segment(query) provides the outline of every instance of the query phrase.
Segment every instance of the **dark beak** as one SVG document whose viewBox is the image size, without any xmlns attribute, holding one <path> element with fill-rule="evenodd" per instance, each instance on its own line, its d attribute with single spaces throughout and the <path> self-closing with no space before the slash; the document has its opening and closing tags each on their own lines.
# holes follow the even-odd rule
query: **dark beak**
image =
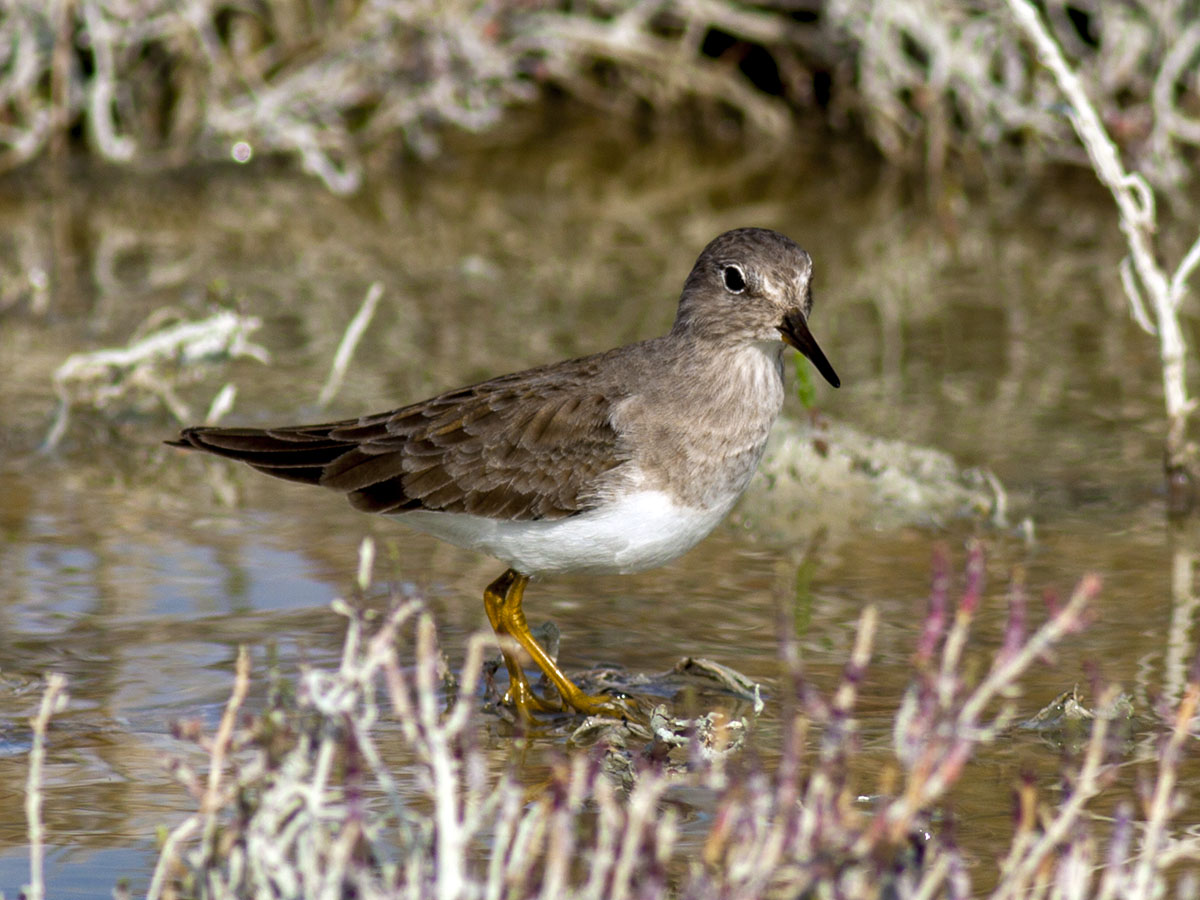
<svg viewBox="0 0 1200 900">
<path fill-rule="evenodd" d="M 826 380 L 835 388 L 840 387 L 840 380 L 836 373 L 808 328 L 806 318 L 800 310 L 792 309 L 784 316 L 782 324 L 778 326 L 783 340 L 810 360 Z"/>
</svg>

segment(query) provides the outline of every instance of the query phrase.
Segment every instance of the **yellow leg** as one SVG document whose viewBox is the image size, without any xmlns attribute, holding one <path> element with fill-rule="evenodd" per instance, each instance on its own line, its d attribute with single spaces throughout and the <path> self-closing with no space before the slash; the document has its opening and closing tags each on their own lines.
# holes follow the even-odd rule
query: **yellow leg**
<svg viewBox="0 0 1200 900">
<path fill-rule="evenodd" d="M 509 697 L 523 718 L 530 719 L 533 712 L 555 711 L 554 707 L 534 694 L 517 658 L 505 644 L 511 639 L 528 653 L 538 667 L 551 681 L 559 692 L 565 705 L 582 714 L 620 716 L 627 712 L 615 698 L 587 695 L 563 673 L 531 634 L 522 608 L 523 594 L 529 577 L 510 568 L 485 589 L 484 602 L 489 621 L 501 642 L 502 653 L 510 678 Z"/>
<path fill-rule="evenodd" d="M 512 646 L 518 639 L 508 632 L 502 614 L 510 592 L 516 591 L 519 603 L 527 578 L 510 569 L 488 586 L 484 595 L 485 610 L 493 629 L 500 641 L 502 656 L 511 681 L 504 701 L 513 703 L 523 718 L 529 721 L 532 712 L 557 712 L 560 708 L 535 695 Z"/>
</svg>

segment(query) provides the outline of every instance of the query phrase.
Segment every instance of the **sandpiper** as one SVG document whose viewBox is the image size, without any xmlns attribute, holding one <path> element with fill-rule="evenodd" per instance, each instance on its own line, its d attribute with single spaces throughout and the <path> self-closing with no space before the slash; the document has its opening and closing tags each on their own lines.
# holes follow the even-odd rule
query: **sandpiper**
<svg viewBox="0 0 1200 900">
<path fill-rule="evenodd" d="M 812 304 L 810 256 L 787 236 L 763 228 L 742 228 L 723 233 L 705 247 L 685 281 L 673 327 L 666 335 L 604 352 L 505 375 L 390 411 L 332 423 L 271 428 L 195 427 L 183 430 L 175 444 L 239 460 L 269 475 L 340 491 L 358 510 L 383 514 L 457 545 L 491 555 L 509 566 L 484 592 L 485 611 L 500 641 L 511 684 L 507 696 L 523 718 L 562 708 L 534 693 L 512 645 L 520 645 L 557 688 L 564 705 L 582 714 L 622 713 L 612 697 L 587 695 L 567 677 L 531 635 L 521 605 L 529 576 L 563 572 L 632 573 L 664 564 L 696 545 L 727 513 L 750 482 L 784 398 L 782 354 L 785 342 L 804 354 L 835 388 L 841 383 L 807 326 Z"/>
</svg>

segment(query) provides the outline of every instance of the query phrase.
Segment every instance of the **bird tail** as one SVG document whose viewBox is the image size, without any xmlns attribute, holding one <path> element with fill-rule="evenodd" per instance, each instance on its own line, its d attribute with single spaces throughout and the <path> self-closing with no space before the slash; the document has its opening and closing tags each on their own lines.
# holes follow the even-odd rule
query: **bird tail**
<svg viewBox="0 0 1200 900">
<path fill-rule="evenodd" d="M 307 484 L 318 485 L 327 465 L 356 445 L 352 442 L 329 437 L 331 429 L 345 423 L 275 429 L 192 427 L 184 429 L 178 439 L 164 442 L 171 446 L 194 449 L 243 462 L 268 475 Z"/>
</svg>

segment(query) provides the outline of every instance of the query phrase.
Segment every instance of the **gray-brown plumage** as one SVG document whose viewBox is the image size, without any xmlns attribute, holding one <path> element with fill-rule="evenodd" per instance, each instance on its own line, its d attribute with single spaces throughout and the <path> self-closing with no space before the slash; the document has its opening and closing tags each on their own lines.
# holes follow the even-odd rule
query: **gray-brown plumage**
<svg viewBox="0 0 1200 900">
<path fill-rule="evenodd" d="M 737 389 L 728 398 L 696 369 L 715 364 L 710 345 L 737 344 L 762 316 L 745 314 L 756 290 L 787 285 L 788 277 L 772 279 L 772 270 L 798 266 L 806 278 L 791 310 L 780 310 L 766 326 L 774 341 L 787 322 L 795 343 L 836 387 L 838 379 L 808 331 L 805 320 L 812 304 L 807 254 L 786 237 L 763 229 L 741 229 L 718 236 L 702 253 L 684 287 L 677 320 L 669 335 L 607 352 L 502 376 L 391 411 L 333 423 L 263 429 L 210 427 L 186 428 L 174 443 L 242 461 L 267 474 L 344 493 L 354 507 L 366 512 L 394 514 L 415 510 L 445 511 L 521 521 L 562 518 L 592 508 L 600 499 L 595 480 L 631 457 L 633 451 L 614 425 L 614 409 L 632 396 L 645 396 L 646 415 L 654 417 L 657 403 L 663 426 L 683 407 L 684 418 L 673 436 L 658 428 L 659 443 L 680 442 L 680 455 L 712 434 L 712 426 L 738 418 Z M 738 264 L 748 285 L 736 294 L 723 285 L 724 269 Z M 716 423 L 693 421 L 715 412 Z"/>
<path fill-rule="evenodd" d="M 626 572 L 657 565 L 682 553 L 711 530 L 748 485 L 783 401 L 782 359 L 783 341 L 801 351 L 836 388 L 840 381 L 806 326 L 812 303 L 810 258 L 795 242 L 773 231 L 750 228 L 725 232 L 704 249 L 684 284 L 674 325 L 667 335 L 598 354 L 495 378 L 392 411 L 334 423 L 266 429 L 197 427 L 185 429 L 174 443 L 242 461 L 267 474 L 343 492 L 357 509 L 390 515 L 452 542 L 497 556 L 512 567 L 484 596 L 496 632 L 521 642 L 558 687 L 566 703 L 583 712 L 605 708 L 604 701 L 582 695 L 533 642 L 519 607 L 527 574 L 574 570 Z M 521 713 L 538 707 L 514 658 L 505 656 Z"/>
<path fill-rule="evenodd" d="M 588 487 L 596 477 L 625 459 L 609 417 L 613 399 L 588 388 L 601 357 L 590 357 L 493 379 L 396 410 L 334 423 L 266 429 L 200 427 L 184 429 L 177 444 L 240 460 L 264 473 L 345 493 L 354 507 L 366 512 L 394 514 L 421 509 L 517 520 L 556 519 L 587 509 L 594 499 Z"/>
</svg>

